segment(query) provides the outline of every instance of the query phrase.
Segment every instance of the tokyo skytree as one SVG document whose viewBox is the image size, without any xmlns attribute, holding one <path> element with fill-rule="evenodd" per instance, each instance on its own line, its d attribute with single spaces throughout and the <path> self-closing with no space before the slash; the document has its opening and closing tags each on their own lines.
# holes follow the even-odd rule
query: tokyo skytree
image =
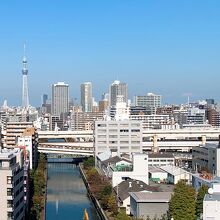
<svg viewBox="0 0 220 220">
<path fill-rule="evenodd" d="M 29 105 L 28 87 L 28 77 L 27 79 L 28 71 L 27 65 L 26 52 L 26 47 L 24 43 L 24 54 L 22 64 L 23 62 L 22 75 L 23 80 L 22 89 L 22 107 L 27 108 Z"/>
</svg>

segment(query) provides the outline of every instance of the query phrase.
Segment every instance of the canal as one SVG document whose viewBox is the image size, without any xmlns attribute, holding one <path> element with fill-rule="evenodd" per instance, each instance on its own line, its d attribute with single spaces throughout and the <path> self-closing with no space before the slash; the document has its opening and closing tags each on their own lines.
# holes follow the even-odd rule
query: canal
<svg viewBox="0 0 220 220">
<path fill-rule="evenodd" d="M 99 220 L 97 212 L 92 203 L 89 199 L 87 195 L 87 190 L 82 179 L 80 174 L 79 169 L 75 164 L 61 163 L 48 163 L 48 173 L 47 192 L 46 215 L 46 220 L 83 220 L 83 217 L 85 207 L 89 215 L 89 220 Z"/>
</svg>

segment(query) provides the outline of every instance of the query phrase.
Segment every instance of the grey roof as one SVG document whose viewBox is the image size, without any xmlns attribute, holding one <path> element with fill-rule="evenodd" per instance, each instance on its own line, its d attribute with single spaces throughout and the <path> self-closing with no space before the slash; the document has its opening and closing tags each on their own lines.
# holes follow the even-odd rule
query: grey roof
<svg viewBox="0 0 220 220">
<path fill-rule="evenodd" d="M 108 166 L 108 164 L 116 164 L 117 162 L 124 161 L 131 163 L 132 162 L 126 159 L 122 158 L 121 158 L 117 156 L 113 157 L 112 157 L 106 160 L 102 161 L 102 165 Z"/>
<path fill-rule="evenodd" d="M 206 194 L 204 198 L 204 201 L 220 201 L 220 193 L 216 193 L 212 194 Z"/>
<path fill-rule="evenodd" d="M 166 173 L 166 172 L 158 167 L 154 166 L 149 166 L 148 171 L 150 173 L 158 173 L 158 172 L 162 173 Z"/>
<path fill-rule="evenodd" d="M 171 194 L 173 194 L 170 192 L 131 192 L 130 195 L 137 203 L 145 203 L 143 202 L 149 203 L 147 202 L 151 203 L 162 202 L 167 203 L 169 202 L 171 198 Z"/>
<path fill-rule="evenodd" d="M 171 153 L 148 153 L 148 157 L 151 158 L 174 158 L 173 154 Z"/>
<path fill-rule="evenodd" d="M 117 195 L 118 192 L 118 196 L 120 199 L 122 201 L 129 197 L 129 192 L 149 191 L 154 191 L 154 192 L 158 191 L 158 189 L 157 187 L 153 187 L 148 185 L 142 181 L 133 179 L 129 179 L 122 182 L 117 186 L 113 187 Z M 131 185 L 131 187 L 128 186 Z"/>
</svg>

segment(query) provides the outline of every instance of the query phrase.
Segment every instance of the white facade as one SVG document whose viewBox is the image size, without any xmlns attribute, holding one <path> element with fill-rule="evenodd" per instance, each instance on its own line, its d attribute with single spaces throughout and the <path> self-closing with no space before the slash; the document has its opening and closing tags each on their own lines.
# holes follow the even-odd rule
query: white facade
<svg viewBox="0 0 220 220">
<path fill-rule="evenodd" d="M 92 112 L 93 101 L 92 92 L 92 83 L 90 82 L 86 82 L 82 84 L 81 85 L 81 105 L 84 112 Z"/>
<path fill-rule="evenodd" d="M 135 96 L 135 106 L 140 106 L 153 107 L 158 108 L 156 107 L 161 107 L 161 100 L 162 96 L 161 95 L 157 95 L 152 93 L 147 93 L 147 95 L 143 96 Z"/>
<path fill-rule="evenodd" d="M 13 219 L 20 220 L 24 218 L 25 207 L 24 204 L 24 174 L 22 156 L 20 150 L 1 150 L 0 153 L 0 210 L 1 208 L 0 216 L 0 220 L 11 220 Z"/>
<path fill-rule="evenodd" d="M 142 123 L 137 121 L 123 120 L 125 121 L 96 121 L 95 124 L 95 154 L 97 155 L 109 149 L 113 152 L 114 151 L 116 151 L 119 157 L 122 153 L 127 153 L 131 155 L 133 153 L 142 153 Z"/>
<path fill-rule="evenodd" d="M 127 103 L 125 102 L 119 101 L 121 102 L 117 102 L 115 106 L 111 106 L 109 110 L 110 110 L 109 114 L 111 118 L 112 119 L 117 121 L 124 120 L 129 120 L 129 110 L 130 112 L 128 105 L 127 107 Z"/>
<path fill-rule="evenodd" d="M 147 184 L 148 184 L 148 155 L 144 154 L 133 154 L 133 160 L 132 165 L 133 163 L 133 169 L 132 167 L 131 171 L 118 171 L 117 167 L 116 169 L 115 167 L 112 174 L 112 186 L 114 187 L 121 183 L 124 180 L 128 178 L 133 179 L 140 180 Z"/>
<path fill-rule="evenodd" d="M 64 83 L 65 82 L 58 82 L 57 84 L 53 84 L 52 87 L 52 115 L 59 116 L 62 114 L 68 113 L 69 111 L 69 85 Z"/>
<path fill-rule="evenodd" d="M 209 194 L 206 194 L 203 201 L 203 220 L 219 220 L 220 218 L 220 183 L 219 181 L 217 182 L 212 184 L 212 188 L 209 189 Z"/>
<path fill-rule="evenodd" d="M 192 174 L 183 169 L 182 168 L 170 165 L 166 165 L 168 166 L 161 166 L 160 169 L 166 172 L 167 172 L 168 176 L 167 177 L 167 181 L 168 183 L 177 184 L 179 180 L 184 180 L 188 182 L 189 183 L 191 183 L 192 179 Z"/>
</svg>

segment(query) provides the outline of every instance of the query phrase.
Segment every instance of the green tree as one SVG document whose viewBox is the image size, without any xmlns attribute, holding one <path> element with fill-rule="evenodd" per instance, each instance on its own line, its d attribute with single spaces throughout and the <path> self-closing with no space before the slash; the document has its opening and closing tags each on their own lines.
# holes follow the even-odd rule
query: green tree
<svg viewBox="0 0 220 220">
<path fill-rule="evenodd" d="M 174 189 L 174 193 L 171 198 L 169 205 L 169 215 L 170 219 L 172 216 L 174 219 L 175 220 L 195 220 L 196 212 L 195 214 L 196 202 L 196 194 L 194 188 L 191 186 L 187 185 L 185 181 L 184 180 L 180 180 L 175 186 Z"/>
<path fill-rule="evenodd" d="M 89 169 L 95 166 L 95 161 L 94 157 L 90 157 L 88 158 L 85 160 L 84 160 L 83 164 L 85 169 Z"/>
<path fill-rule="evenodd" d="M 128 216 L 124 210 L 120 210 L 115 219 L 116 220 L 130 220 L 132 219 Z"/>
<path fill-rule="evenodd" d="M 197 194 L 196 205 L 196 213 L 197 217 L 201 217 L 200 216 L 203 212 L 203 200 L 206 193 L 207 195 L 208 191 L 208 186 L 204 185 L 202 185 L 199 190 Z"/>
<path fill-rule="evenodd" d="M 114 197 L 113 193 L 109 196 L 108 201 L 108 207 L 110 211 L 114 214 L 114 217 L 118 212 L 118 208 L 115 196 Z"/>
</svg>

